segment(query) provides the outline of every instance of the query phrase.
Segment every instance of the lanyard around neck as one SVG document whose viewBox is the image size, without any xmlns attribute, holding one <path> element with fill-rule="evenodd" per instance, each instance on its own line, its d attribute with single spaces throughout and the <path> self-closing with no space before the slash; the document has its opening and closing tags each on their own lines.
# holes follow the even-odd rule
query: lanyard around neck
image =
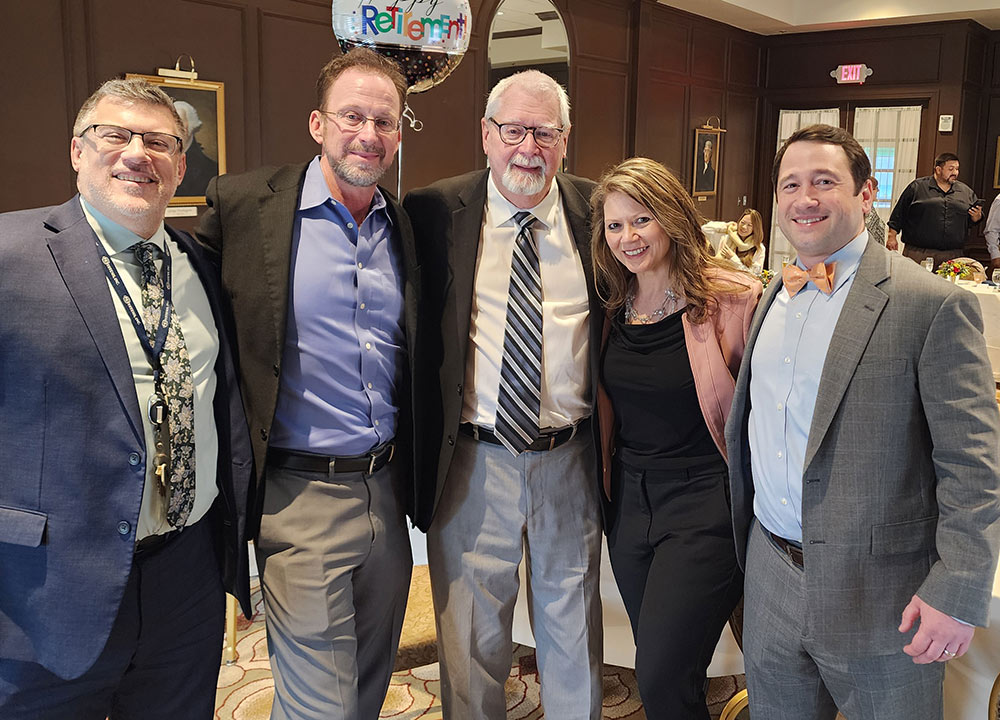
<svg viewBox="0 0 1000 720">
<path fill-rule="evenodd" d="M 152 342 L 142 320 L 141 311 L 132 299 L 109 255 L 101 242 L 95 239 L 106 275 L 128 314 L 142 346 L 150 360 L 154 371 L 154 386 L 159 387 L 161 367 L 160 357 L 168 335 L 172 312 L 172 270 L 168 243 L 164 241 L 163 282 L 163 298 L 154 338 Z"/>
</svg>

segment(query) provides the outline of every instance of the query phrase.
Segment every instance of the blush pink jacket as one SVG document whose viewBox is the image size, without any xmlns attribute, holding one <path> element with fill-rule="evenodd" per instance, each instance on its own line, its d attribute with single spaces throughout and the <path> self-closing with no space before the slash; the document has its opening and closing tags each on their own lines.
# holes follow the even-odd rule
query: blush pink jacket
<svg viewBox="0 0 1000 720">
<path fill-rule="evenodd" d="M 746 287 L 741 293 L 719 296 L 718 309 L 700 324 L 691 323 L 686 313 L 682 318 L 686 345 L 700 408 L 709 431 L 722 456 L 726 459 L 725 426 L 732 404 L 735 388 L 735 380 L 738 374 L 751 321 L 762 293 L 762 284 L 748 273 L 712 268 L 712 272 L 720 279 L 729 280 Z M 599 426 L 601 478 L 605 496 L 610 499 L 611 462 L 613 457 L 616 425 L 613 405 L 600 380 L 600 368 L 595 368 L 597 391 L 597 411 Z M 603 357 L 611 322 L 606 318 L 599 357 Z"/>
</svg>

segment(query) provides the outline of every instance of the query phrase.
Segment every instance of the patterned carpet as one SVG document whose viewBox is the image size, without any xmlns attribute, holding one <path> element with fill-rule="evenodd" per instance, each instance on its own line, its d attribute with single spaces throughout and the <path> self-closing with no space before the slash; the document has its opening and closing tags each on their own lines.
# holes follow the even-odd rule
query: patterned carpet
<svg viewBox="0 0 1000 720">
<path fill-rule="evenodd" d="M 237 659 L 232 665 L 223 665 L 219 677 L 215 716 L 220 720 L 267 720 L 272 702 L 273 686 L 268 659 L 261 595 L 255 579 L 253 588 L 254 618 L 252 622 L 239 615 L 237 629 Z M 442 717 L 439 696 L 439 669 L 436 662 L 394 672 L 380 717 L 398 720 L 438 720 Z M 506 684 L 508 720 L 537 720 L 544 716 L 540 706 L 538 676 L 533 648 L 516 645 L 511 672 Z M 638 694 L 634 671 L 607 665 L 604 670 L 604 718 L 611 720 L 645 720 Z M 404 645 L 407 633 L 422 634 L 433 617 L 428 607 L 425 577 L 415 576 L 404 631 Z M 717 718 L 726 703 L 743 685 L 743 676 L 711 679 L 708 693 L 712 717 Z M 408 660 L 417 661 L 427 653 L 426 642 L 411 644 Z M 396 667 L 405 663 L 401 654 Z"/>
</svg>

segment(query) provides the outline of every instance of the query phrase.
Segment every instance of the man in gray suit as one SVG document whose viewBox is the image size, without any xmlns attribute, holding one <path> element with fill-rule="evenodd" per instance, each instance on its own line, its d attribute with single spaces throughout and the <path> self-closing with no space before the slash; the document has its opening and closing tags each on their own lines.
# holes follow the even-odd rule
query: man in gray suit
<svg viewBox="0 0 1000 720">
<path fill-rule="evenodd" d="M 739 559 L 746 572 L 744 646 L 751 716 L 768 720 L 833 718 L 838 708 L 851 720 L 941 718 L 944 663 L 968 650 L 975 625 L 985 625 L 996 563 L 1000 508 L 997 491 L 1000 426 L 977 298 L 870 241 L 862 217 L 871 205 L 870 164 L 859 144 L 843 129 L 817 124 L 794 133 L 777 153 L 773 170 L 780 227 L 800 255 L 763 298 L 751 330 L 727 431 L 735 533 Z"/>
</svg>

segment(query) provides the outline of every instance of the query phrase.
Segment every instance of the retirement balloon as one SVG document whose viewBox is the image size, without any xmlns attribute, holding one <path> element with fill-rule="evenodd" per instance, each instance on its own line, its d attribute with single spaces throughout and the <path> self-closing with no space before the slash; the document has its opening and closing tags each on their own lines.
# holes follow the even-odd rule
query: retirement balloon
<svg viewBox="0 0 1000 720">
<path fill-rule="evenodd" d="M 423 92 L 443 81 L 457 66 L 468 48 L 471 29 L 470 5 L 467 0 L 332 0 L 332 20 L 334 32 L 343 53 L 356 46 L 363 46 L 397 62 L 407 80 L 410 92 Z"/>
</svg>

